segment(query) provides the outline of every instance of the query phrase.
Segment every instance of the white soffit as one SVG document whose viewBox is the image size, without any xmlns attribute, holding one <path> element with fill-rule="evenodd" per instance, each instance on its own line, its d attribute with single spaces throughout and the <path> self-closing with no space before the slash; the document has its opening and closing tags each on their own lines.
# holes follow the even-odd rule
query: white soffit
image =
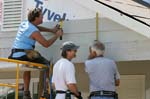
<svg viewBox="0 0 150 99">
<path fill-rule="evenodd" d="M 128 28 L 134 30 L 132 31 L 136 31 L 136 32 L 141 34 L 149 38 L 150 38 L 150 27 L 139 22 L 135 20 L 120 13 L 114 10 L 103 5 L 99 3 L 94 0 L 73 0 L 77 2 L 76 3 L 80 4 L 81 6 L 85 6 L 86 8 L 91 9 L 96 12 L 100 13 L 100 15 L 104 16 L 124 26 Z"/>
</svg>

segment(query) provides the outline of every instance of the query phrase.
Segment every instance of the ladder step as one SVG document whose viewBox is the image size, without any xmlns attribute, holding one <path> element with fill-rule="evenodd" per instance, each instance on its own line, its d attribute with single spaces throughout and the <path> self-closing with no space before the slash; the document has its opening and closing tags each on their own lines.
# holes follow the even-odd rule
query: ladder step
<svg viewBox="0 0 150 99">
<path fill-rule="evenodd" d="M 9 87 L 16 88 L 16 84 L 12 84 L 0 83 L 0 86 L 4 86 Z"/>
</svg>

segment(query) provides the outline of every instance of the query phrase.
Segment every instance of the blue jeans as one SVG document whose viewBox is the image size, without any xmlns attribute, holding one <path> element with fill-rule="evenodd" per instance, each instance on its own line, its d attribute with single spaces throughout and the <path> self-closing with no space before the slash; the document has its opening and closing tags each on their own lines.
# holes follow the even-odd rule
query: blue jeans
<svg viewBox="0 0 150 99">
<path fill-rule="evenodd" d="M 91 99 L 115 99 L 112 97 L 106 97 L 96 96 L 92 96 Z"/>
</svg>

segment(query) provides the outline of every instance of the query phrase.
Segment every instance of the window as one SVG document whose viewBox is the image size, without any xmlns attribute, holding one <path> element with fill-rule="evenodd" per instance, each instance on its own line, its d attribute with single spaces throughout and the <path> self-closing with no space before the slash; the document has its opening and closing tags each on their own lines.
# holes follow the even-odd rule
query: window
<svg viewBox="0 0 150 99">
<path fill-rule="evenodd" d="M 22 10 L 23 6 L 22 8 L 23 4 L 22 5 L 23 1 L 24 0 L 3 0 L 2 7 L 2 14 L 3 12 L 2 17 L 2 23 L 1 30 L 4 31 L 16 31 L 22 19 Z"/>
<path fill-rule="evenodd" d="M 0 0 L 0 25 L 1 27 L 1 23 L 2 15 L 2 0 Z"/>
</svg>

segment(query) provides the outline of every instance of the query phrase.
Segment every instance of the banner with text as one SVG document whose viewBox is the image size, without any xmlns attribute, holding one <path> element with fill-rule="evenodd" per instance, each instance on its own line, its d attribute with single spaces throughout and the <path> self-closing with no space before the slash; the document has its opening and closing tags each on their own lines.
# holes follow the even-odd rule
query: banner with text
<svg viewBox="0 0 150 99">
<path fill-rule="evenodd" d="M 43 14 L 44 18 L 44 21 L 57 21 L 63 18 L 63 19 L 68 20 L 85 19 L 94 18 L 95 16 L 95 12 L 78 4 L 76 1 L 72 0 L 26 0 L 25 2 L 24 0 L 24 5 L 23 5 L 25 9 L 23 10 L 26 10 L 24 14 L 26 14 L 22 16 L 27 16 L 27 12 L 28 12 L 29 9 L 37 7 L 42 9 Z"/>
</svg>

